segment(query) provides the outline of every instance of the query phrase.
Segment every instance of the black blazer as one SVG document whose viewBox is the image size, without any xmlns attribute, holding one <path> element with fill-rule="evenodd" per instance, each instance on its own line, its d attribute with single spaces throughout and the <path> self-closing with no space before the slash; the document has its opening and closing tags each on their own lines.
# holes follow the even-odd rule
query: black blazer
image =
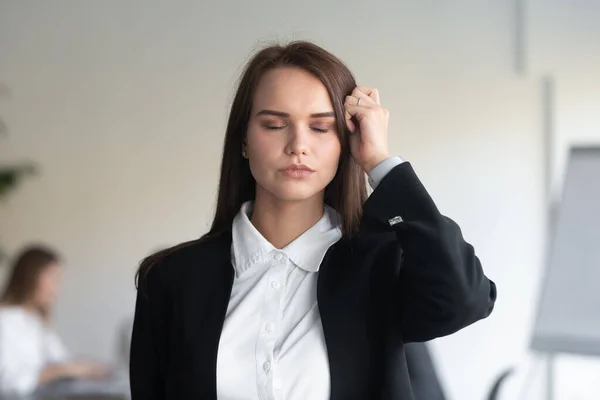
<svg viewBox="0 0 600 400">
<path fill-rule="evenodd" d="M 427 340 L 451 334 L 491 313 L 496 296 L 495 286 L 484 274 L 472 246 L 463 240 L 459 227 L 451 220 L 441 215 L 409 164 L 405 162 L 396 167 L 384 178 L 365 203 L 359 234 L 351 239 L 342 239 L 329 249 L 320 267 L 317 289 L 317 297 L 329 359 L 332 400 L 375 399 L 412 400 L 413 396 L 404 353 L 404 343 Z M 230 258 L 231 231 L 219 236 L 191 242 L 173 251 L 156 264 L 142 280 L 137 299 L 130 357 L 130 379 L 133 400 L 151 400 L 216 399 L 216 366 L 218 346 L 234 277 Z M 398 215 L 404 221 L 391 225 L 388 221 Z"/>
<path fill-rule="evenodd" d="M 405 344 L 405 353 L 407 364 L 414 400 L 446 400 L 445 394 L 438 377 L 437 371 L 428 347 L 426 343 L 419 342 Z"/>
</svg>

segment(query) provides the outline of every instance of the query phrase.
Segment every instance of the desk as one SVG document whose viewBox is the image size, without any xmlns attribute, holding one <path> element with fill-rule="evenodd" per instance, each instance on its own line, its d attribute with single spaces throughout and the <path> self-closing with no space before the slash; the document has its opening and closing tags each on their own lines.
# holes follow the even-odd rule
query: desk
<svg viewBox="0 0 600 400">
<path fill-rule="evenodd" d="M 53 382 L 37 390 L 34 394 L 26 396 L 0 396 L 0 400 L 129 400 L 130 392 L 128 377 L 126 373 L 122 371 L 117 371 L 110 379 L 99 381 L 78 380 L 70 379 L 61 380 Z"/>
<path fill-rule="evenodd" d="M 0 400 L 129 400 L 129 397 L 125 395 L 93 395 L 89 396 L 83 395 L 51 396 L 41 395 L 34 394 L 36 395 L 20 396 L 8 396 L 0 397 Z"/>
</svg>

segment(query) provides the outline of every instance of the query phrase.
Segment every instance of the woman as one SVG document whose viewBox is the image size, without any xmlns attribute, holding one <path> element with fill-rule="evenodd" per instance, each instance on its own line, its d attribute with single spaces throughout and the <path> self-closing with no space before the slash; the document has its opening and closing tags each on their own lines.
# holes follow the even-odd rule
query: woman
<svg viewBox="0 0 600 400">
<path fill-rule="evenodd" d="M 133 400 L 164 399 L 413 399 L 402 346 L 407 342 L 428 340 L 453 333 L 490 314 L 496 297 L 495 285 L 485 277 L 472 247 L 464 241 L 456 223 L 441 215 L 407 161 L 389 156 L 387 142 L 388 111 L 381 106 L 378 90 L 357 86 L 351 73 L 338 58 L 312 43 L 296 42 L 286 46 L 271 46 L 258 52 L 245 68 L 232 106 L 226 133 L 216 214 L 210 231 L 201 238 L 158 253 L 143 261 L 138 272 L 139 285 L 131 347 L 130 374 Z M 374 191 L 367 201 L 365 172 Z"/>
<path fill-rule="evenodd" d="M 50 250 L 43 247 L 34 246 L 26 249 L 18 256 L 10 272 L 2 298 L 2 306 L 0 310 L 0 393 L 4 395 L 24 395 L 32 393 L 40 386 L 62 378 L 94 378 L 104 376 L 107 371 L 105 367 L 94 362 L 69 360 L 68 354 L 60 339 L 50 327 L 50 315 L 57 293 L 61 271 L 58 256 Z"/>
</svg>

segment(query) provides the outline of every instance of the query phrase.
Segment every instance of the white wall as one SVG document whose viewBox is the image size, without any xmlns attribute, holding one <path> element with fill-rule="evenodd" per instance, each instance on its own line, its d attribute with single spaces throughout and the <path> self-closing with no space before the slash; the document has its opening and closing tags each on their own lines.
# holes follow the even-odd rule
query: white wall
<svg viewBox="0 0 600 400">
<path fill-rule="evenodd" d="M 596 144 L 600 143 L 600 50 L 600 3 L 593 1 L 558 1 L 528 0 L 527 14 L 529 14 L 527 44 L 529 50 L 527 68 L 531 76 L 549 76 L 554 80 L 556 87 L 556 106 L 555 110 L 556 138 L 554 174 L 554 190 L 559 192 L 564 170 L 568 148 L 572 144 Z"/>
<path fill-rule="evenodd" d="M 41 175 L 25 183 L 0 210 L 0 238 L 10 251 L 35 238 L 62 250 L 68 262 L 56 326 L 73 351 L 106 358 L 114 357 L 117 325 L 131 313 L 134 299 L 133 274 L 140 257 L 152 250 L 201 235 L 211 220 L 226 115 L 237 75 L 249 52 L 265 40 L 303 38 L 315 40 L 345 60 L 363 84 L 378 87 L 391 113 L 391 150 L 410 159 L 442 210 L 460 223 L 467 239 L 474 243 L 489 275 L 499 284 L 498 306 L 491 318 L 434 344 L 435 355 L 452 400 L 482 399 L 494 377 L 505 367 L 521 360 L 526 353 L 543 257 L 544 208 L 540 84 L 536 71 L 519 79 L 512 73 L 513 1 L 409 2 L 316 2 L 239 1 L 211 4 L 194 1 L 4 1 L 0 5 L 0 79 L 13 89 L 12 100 L 0 103 L 0 112 L 12 131 L 9 140 L 0 141 L 0 160 L 30 158 L 42 165 Z M 536 27 L 536 40 L 544 44 L 549 32 Z M 540 4 L 535 13 L 546 13 Z"/>
<path fill-rule="evenodd" d="M 527 5 L 528 25 L 527 46 L 529 50 L 527 68 L 530 76 L 548 76 L 553 80 L 555 87 L 555 103 L 553 116 L 555 141 L 552 153 L 552 195 L 556 202 L 560 199 L 569 147 L 573 145 L 600 145 L 600 3 L 595 1 L 559 1 L 529 0 Z M 555 364 L 555 391 L 556 399 L 574 400 L 579 399 L 596 399 L 600 397 L 600 359 L 569 355 L 558 355 Z M 544 365 L 532 368 L 536 374 L 543 373 Z"/>
</svg>

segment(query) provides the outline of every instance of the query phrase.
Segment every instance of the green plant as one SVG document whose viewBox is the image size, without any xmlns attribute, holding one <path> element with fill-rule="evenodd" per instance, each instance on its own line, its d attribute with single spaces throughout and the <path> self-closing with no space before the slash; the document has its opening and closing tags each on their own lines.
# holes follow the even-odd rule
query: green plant
<svg viewBox="0 0 600 400">
<path fill-rule="evenodd" d="M 21 163 L 15 164 L 0 165 L 0 201 L 5 200 L 9 193 L 14 189 L 24 176 L 29 175 L 34 173 L 36 169 L 32 163 Z M 6 136 L 8 131 L 6 123 L 0 118 L 0 136 Z M 7 96 L 9 92 L 8 88 L 0 83 L 0 97 Z M 0 246 L 0 262 L 5 258 L 6 254 Z"/>
<path fill-rule="evenodd" d="M 22 164 L 20 165 L 0 166 L 0 200 L 2 200 L 8 195 L 11 190 L 15 188 L 18 183 L 24 176 L 32 174 L 35 172 L 35 167 L 31 164 Z"/>
</svg>

